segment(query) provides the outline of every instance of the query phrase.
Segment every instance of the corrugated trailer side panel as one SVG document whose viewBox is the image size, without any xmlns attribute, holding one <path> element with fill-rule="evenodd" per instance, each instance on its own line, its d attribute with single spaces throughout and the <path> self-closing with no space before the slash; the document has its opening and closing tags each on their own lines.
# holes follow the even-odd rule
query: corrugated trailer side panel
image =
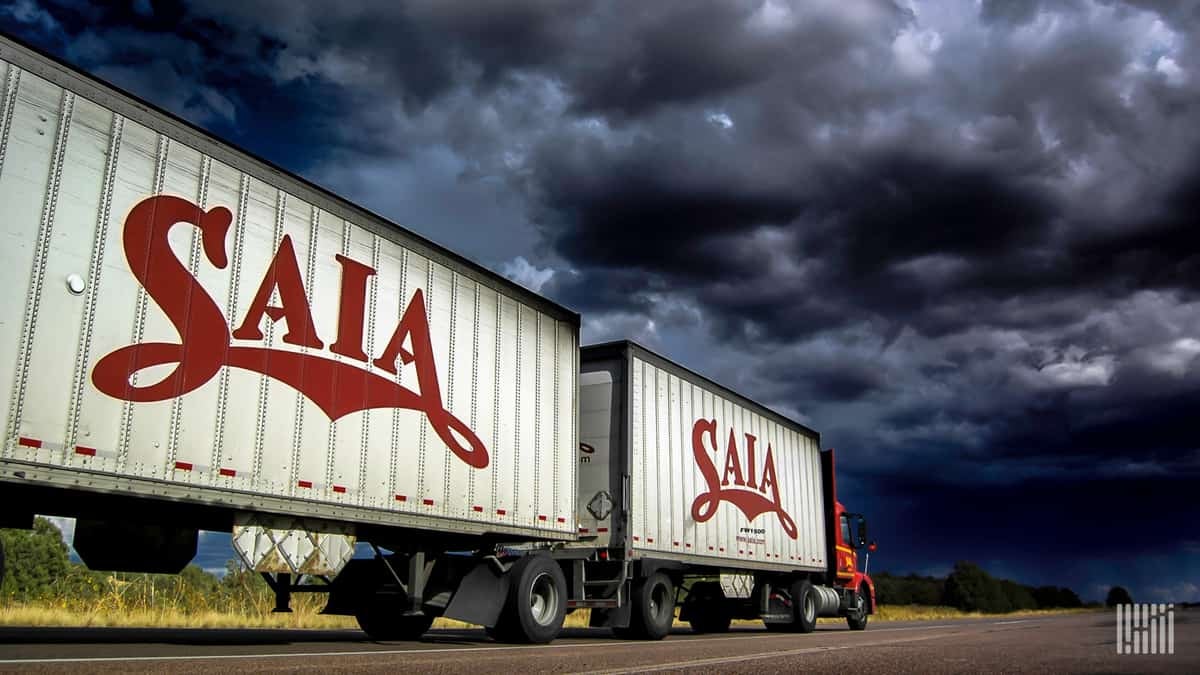
<svg viewBox="0 0 1200 675">
<path fill-rule="evenodd" d="M 0 44 L 0 202 L 4 207 L 0 354 L 0 391 L 9 407 L 1 460 L 54 470 L 34 475 L 61 484 L 72 474 L 90 488 L 160 494 L 256 509 L 264 495 L 318 514 L 323 504 L 371 522 L 472 531 L 504 531 L 574 537 L 578 318 L 547 303 L 534 307 L 520 299 L 524 292 L 472 269 L 467 263 L 429 253 L 430 246 L 388 224 L 359 213 L 177 123 L 5 41 Z M 147 292 L 147 284 L 168 288 L 185 317 L 208 296 L 221 315 L 221 327 L 205 337 L 230 346 L 226 362 L 178 396 L 115 395 L 101 386 L 96 364 L 110 356 L 143 389 L 171 379 L 198 346 L 177 330 L 163 300 Z M 135 213 L 166 214 L 167 202 L 159 197 L 148 211 L 134 208 L 164 194 L 195 205 L 193 215 L 166 225 L 167 251 L 142 250 L 129 234 Z M 124 347 L 155 343 L 177 355 L 133 366 Z M 211 241 L 192 221 L 227 208 L 229 231 Z M 181 290 L 162 281 L 169 257 L 198 284 Z M 482 466 L 462 428 L 474 433 L 488 455 Z M 431 359 L 422 359 L 421 326 L 428 326 Z M 355 329 L 355 294 L 361 296 L 361 328 Z M 287 287 L 290 266 L 300 285 Z M 84 96 L 57 83 L 79 84 Z M 449 432 L 459 453 L 438 434 Z"/>
<path fill-rule="evenodd" d="M 732 567 L 825 569 L 824 503 L 821 490 L 819 449 L 816 438 L 726 394 L 658 361 L 640 358 L 636 349 L 630 359 L 630 415 L 631 547 L 642 556 L 689 560 Z"/>
</svg>

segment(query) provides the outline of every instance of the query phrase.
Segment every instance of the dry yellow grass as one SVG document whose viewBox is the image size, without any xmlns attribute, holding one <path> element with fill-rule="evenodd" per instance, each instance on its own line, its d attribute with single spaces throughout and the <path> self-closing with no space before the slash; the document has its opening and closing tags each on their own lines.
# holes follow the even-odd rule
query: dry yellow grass
<svg viewBox="0 0 1200 675">
<path fill-rule="evenodd" d="M 117 612 L 104 609 L 84 610 L 34 605 L 14 605 L 0 608 L 0 625 L 7 626 L 80 627 L 147 627 L 170 628 L 277 628 L 336 629 L 358 628 L 353 617 L 319 615 L 314 611 L 297 610 L 290 614 L 250 614 L 210 611 L 187 612 L 171 607 L 140 609 Z"/>
<path fill-rule="evenodd" d="M 189 611 L 173 606 L 124 608 L 120 611 L 102 605 L 89 609 L 63 607 L 44 603 L 16 604 L 0 607 L 0 626 L 83 627 L 227 628 L 325 629 L 330 630 L 358 628 L 354 617 L 321 615 L 319 602 L 302 601 L 293 603 L 294 611 L 290 614 L 273 614 L 266 608 L 250 612 Z M 1021 617 L 1092 611 L 1087 609 L 1032 610 L 1002 615 L 963 612 L 950 607 L 908 606 L 885 606 L 879 607 L 871 621 L 902 621 L 994 617 Z M 579 610 L 567 616 L 563 626 L 575 628 L 588 626 L 591 610 Z M 469 628 L 475 626 L 451 619 L 439 618 L 434 623 L 434 628 Z M 754 620 L 737 620 L 733 625 L 746 626 L 760 626 L 761 622 Z M 843 623 L 843 618 L 819 619 L 824 623 Z M 686 623 L 675 621 L 677 626 L 686 627 Z"/>
<path fill-rule="evenodd" d="M 1054 609 L 1025 610 L 1002 614 L 991 614 L 979 612 L 964 612 L 953 607 L 943 606 L 897 605 L 881 605 L 871 617 L 871 621 L 895 621 L 938 620 L 962 618 L 1011 617 L 1023 617 L 1087 612 L 1095 611 L 1087 608 L 1069 609 L 1058 608 Z"/>
</svg>

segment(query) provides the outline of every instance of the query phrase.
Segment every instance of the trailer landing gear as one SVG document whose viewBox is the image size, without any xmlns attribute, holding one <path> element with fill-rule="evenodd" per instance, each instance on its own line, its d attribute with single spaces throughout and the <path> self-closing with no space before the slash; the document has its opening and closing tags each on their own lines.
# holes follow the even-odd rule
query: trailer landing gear
<svg viewBox="0 0 1200 675">
<path fill-rule="evenodd" d="M 695 633 L 724 633 L 729 631 L 732 619 L 723 590 L 719 582 L 713 581 L 698 581 L 691 586 L 681 612 L 681 619 L 684 615 Z"/>
<path fill-rule="evenodd" d="M 377 593 L 357 609 L 355 616 L 361 629 L 374 641 L 416 640 L 430 628 L 434 620 L 433 616 L 422 614 L 406 614 L 403 608 L 406 602 L 405 596 L 391 593 Z"/>
</svg>

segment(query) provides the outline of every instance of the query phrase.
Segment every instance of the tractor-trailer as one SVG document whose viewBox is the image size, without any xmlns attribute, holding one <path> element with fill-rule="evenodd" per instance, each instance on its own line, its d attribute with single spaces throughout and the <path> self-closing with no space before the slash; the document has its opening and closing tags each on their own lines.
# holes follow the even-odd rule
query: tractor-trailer
<svg viewBox="0 0 1200 675">
<path fill-rule="evenodd" d="M 874 610 L 873 582 L 858 566 L 859 550 L 867 549 L 865 517 L 848 511 L 837 501 L 832 450 L 821 452 L 818 433 L 635 343 L 622 341 L 582 348 L 580 398 L 579 542 L 563 545 L 553 553 L 558 559 L 576 559 L 579 606 L 593 606 L 592 625 L 610 625 L 622 636 L 659 639 L 671 628 L 674 607 L 680 599 L 680 618 L 702 633 L 728 630 L 732 618 L 761 619 L 771 630 L 812 631 L 818 616 L 845 616 L 851 628 L 863 629 Z"/>
<path fill-rule="evenodd" d="M 831 452 L 820 452 L 816 433 L 629 342 L 579 350 L 579 315 L 130 96 L 7 38 L 0 38 L 0 195 L 3 212 L 0 394 L 8 412 L 0 455 L 0 527 L 29 527 L 36 513 L 77 518 L 74 548 L 92 569 L 177 573 L 195 556 L 199 529 L 230 532 L 237 556 L 271 584 L 278 611 L 288 611 L 293 592 L 327 593 L 326 613 L 353 615 L 373 639 L 415 638 L 439 615 L 483 625 L 499 640 L 546 643 L 559 633 L 565 612 L 590 608 L 592 623 L 631 637 L 662 638 L 676 611 L 698 631 L 724 631 L 732 618 L 761 618 L 770 629 L 811 630 L 816 615 L 842 615 L 860 629 L 874 606 L 871 582 L 856 566 L 866 524 L 836 503 Z M 374 557 L 351 558 L 358 544 L 368 545 Z"/>
</svg>

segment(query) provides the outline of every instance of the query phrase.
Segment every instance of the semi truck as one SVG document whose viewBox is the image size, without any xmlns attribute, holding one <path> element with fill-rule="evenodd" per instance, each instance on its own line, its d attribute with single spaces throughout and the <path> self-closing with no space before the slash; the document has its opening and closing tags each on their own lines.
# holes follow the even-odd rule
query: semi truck
<svg viewBox="0 0 1200 675">
<path fill-rule="evenodd" d="M 372 639 L 414 639 L 440 615 L 484 626 L 497 640 L 542 643 L 557 637 L 567 612 L 590 608 L 592 623 L 631 638 L 662 639 L 677 615 L 699 632 L 724 632 L 736 618 L 761 619 L 771 630 L 811 631 L 818 616 L 841 616 L 861 630 L 874 610 L 865 519 L 837 502 L 832 451 L 821 451 L 818 433 L 629 341 L 579 348 L 580 315 L 346 200 L 15 40 L 0 36 L 0 231 L 5 236 L 0 267 L 0 398 L 7 410 L 0 460 L 0 527 L 31 527 L 35 513 L 76 518 L 73 548 L 90 569 L 177 574 L 195 557 L 200 530 L 229 532 L 236 556 L 270 584 L 278 611 L 289 611 L 294 593 L 326 593 L 325 613 L 352 615 Z"/>
</svg>

